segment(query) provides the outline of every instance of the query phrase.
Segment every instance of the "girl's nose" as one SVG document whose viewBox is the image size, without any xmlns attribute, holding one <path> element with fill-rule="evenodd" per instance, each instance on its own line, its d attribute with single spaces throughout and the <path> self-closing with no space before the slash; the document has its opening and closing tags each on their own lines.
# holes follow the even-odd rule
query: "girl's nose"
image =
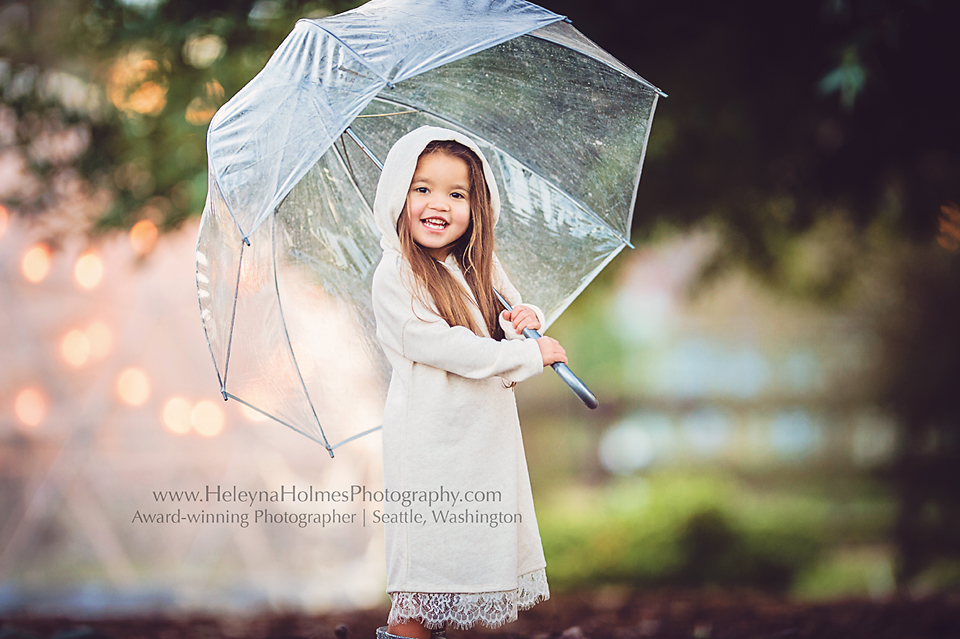
<svg viewBox="0 0 960 639">
<path fill-rule="evenodd" d="M 431 209 L 436 210 L 447 210 L 449 207 L 447 203 L 444 198 L 439 197 L 435 197 L 430 199 L 428 205 Z"/>
</svg>

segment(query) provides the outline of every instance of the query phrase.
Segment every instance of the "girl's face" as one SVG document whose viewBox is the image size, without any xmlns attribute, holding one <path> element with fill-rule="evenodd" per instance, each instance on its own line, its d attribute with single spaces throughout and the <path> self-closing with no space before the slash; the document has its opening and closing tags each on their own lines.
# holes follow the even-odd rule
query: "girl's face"
<svg viewBox="0 0 960 639">
<path fill-rule="evenodd" d="M 433 257 L 441 261 L 446 258 L 453 245 L 468 229 L 471 218 L 469 169 L 464 161 L 437 151 L 421 157 L 418 161 L 406 200 L 406 215 L 413 239 Z"/>
</svg>

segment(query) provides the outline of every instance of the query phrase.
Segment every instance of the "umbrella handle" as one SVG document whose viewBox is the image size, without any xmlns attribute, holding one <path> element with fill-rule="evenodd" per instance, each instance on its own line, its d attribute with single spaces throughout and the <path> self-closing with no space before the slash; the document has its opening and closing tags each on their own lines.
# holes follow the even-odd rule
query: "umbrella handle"
<svg viewBox="0 0 960 639">
<path fill-rule="evenodd" d="M 595 409 L 600 405 L 596 397 L 589 389 L 571 370 L 566 364 L 560 362 L 556 362 L 550 365 L 560 377 L 582 401 L 588 408 Z M 529 328 L 525 328 L 522 333 L 527 339 L 537 339 L 543 336 L 538 331 Z M 512 312 L 513 308 L 500 293 L 495 288 L 494 291 L 497 297 L 507 310 Z"/>
<path fill-rule="evenodd" d="M 572 371 L 565 363 L 560 362 L 556 362 L 550 365 L 560 377 L 581 400 L 589 409 L 596 409 L 599 405 L 597 398 L 589 389 Z M 542 335 L 537 331 L 529 328 L 523 329 L 523 335 L 529 339 L 538 339 Z"/>
</svg>

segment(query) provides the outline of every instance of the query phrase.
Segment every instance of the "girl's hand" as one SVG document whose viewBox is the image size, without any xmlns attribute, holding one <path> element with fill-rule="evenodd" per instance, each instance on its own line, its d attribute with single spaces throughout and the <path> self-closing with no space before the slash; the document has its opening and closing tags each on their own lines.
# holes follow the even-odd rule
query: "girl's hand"
<svg viewBox="0 0 960 639">
<path fill-rule="evenodd" d="M 557 362 L 567 363 L 567 357 L 565 351 L 558 341 L 549 337 L 544 336 L 537 339 L 536 341 L 541 353 L 544 367 L 546 367 Z"/>
<path fill-rule="evenodd" d="M 539 330 L 541 326 L 538 318 L 535 312 L 531 308 L 521 305 L 513 307 L 513 311 L 503 311 L 503 317 L 507 320 L 513 322 L 514 330 L 521 335 L 524 328 L 530 328 L 534 330 Z"/>
</svg>

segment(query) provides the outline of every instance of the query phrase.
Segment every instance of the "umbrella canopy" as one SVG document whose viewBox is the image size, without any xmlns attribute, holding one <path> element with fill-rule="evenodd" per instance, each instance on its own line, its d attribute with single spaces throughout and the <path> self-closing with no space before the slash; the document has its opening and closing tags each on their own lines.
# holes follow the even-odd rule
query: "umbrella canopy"
<svg viewBox="0 0 960 639">
<path fill-rule="evenodd" d="M 382 158 L 400 136 L 426 123 L 461 131 L 474 138 L 493 166 L 503 205 L 497 230 L 497 254 L 524 298 L 542 307 L 550 324 L 629 240 L 632 213 L 647 137 L 660 91 L 583 36 L 561 16 L 521 0 L 373 0 L 359 8 L 322 20 L 301 20 L 258 75 L 218 111 L 208 129 L 209 188 L 198 239 L 197 280 L 201 315 L 224 398 L 236 399 L 332 449 L 377 426 L 390 370 L 375 338 L 369 285 L 382 251 L 371 211 L 380 168 L 369 157 Z"/>
</svg>

